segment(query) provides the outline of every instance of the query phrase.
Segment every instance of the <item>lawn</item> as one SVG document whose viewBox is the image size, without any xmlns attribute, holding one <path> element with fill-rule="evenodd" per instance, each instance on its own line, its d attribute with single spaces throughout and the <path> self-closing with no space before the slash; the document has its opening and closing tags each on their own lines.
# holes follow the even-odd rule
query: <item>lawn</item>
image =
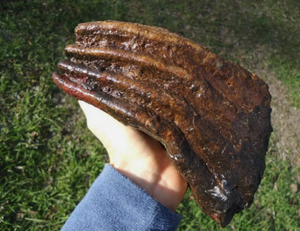
<svg viewBox="0 0 300 231">
<path fill-rule="evenodd" d="M 251 70 L 263 70 L 267 73 L 273 72 L 289 91 L 288 99 L 294 107 L 300 107 L 300 3 L 296 0 L 269 0 L 225 1 L 191 0 L 182 1 L 174 0 L 159 1 L 117 0 L 86 0 L 72 1 L 68 0 L 20 1 L 0 1 L 0 196 L 0 230 L 59 230 L 77 204 L 85 194 L 91 184 L 101 171 L 107 158 L 106 152 L 97 139 L 88 131 L 84 117 L 76 101 L 58 89 L 51 79 L 51 73 L 55 71 L 57 62 L 64 57 L 63 50 L 66 45 L 74 43 L 74 28 L 78 23 L 111 19 L 112 20 L 128 21 L 163 27 L 180 34 L 207 47 L 224 58 L 234 61 Z M 277 149 L 278 135 L 276 127 L 271 139 L 267 160 L 266 172 L 251 208 L 237 215 L 225 230 L 300 230 L 300 190 L 294 190 L 300 187 L 300 168 L 291 164 L 289 159 L 282 160 Z M 188 193 L 177 211 L 185 216 L 178 230 L 222 230 L 199 209 Z"/>
</svg>

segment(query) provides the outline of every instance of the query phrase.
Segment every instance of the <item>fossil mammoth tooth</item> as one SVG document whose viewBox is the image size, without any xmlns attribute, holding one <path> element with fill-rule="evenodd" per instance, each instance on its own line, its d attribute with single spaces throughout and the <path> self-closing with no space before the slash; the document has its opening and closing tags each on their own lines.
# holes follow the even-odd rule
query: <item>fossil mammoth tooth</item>
<svg viewBox="0 0 300 231">
<path fill-rule="evenodd" d="M 69 59 L 58 62 L 59 73 L 54 73 L 52 77 L 57 85 L 70 95 L 93 105 L 105 111 L 124 124 L 131 126 L 144 132 L 161 142 L 166 149 L 171 162 L 187 181 L 196 201 L 203 211 L 224 228 L 235 214 L 251 205 L 255 193 L 260 183 L 265 167 L 265 156 L 271 131 L 270 115 L 271 111 L 270 106 L 271 97 L 266 84 L 258 77 L 234 63 L 226 61 L 211 52 L 206 48 L 169 31 L 161 28 L 131 23 L 111 21 L 81 23 L 75 28 L 76 44 L 67 46 L 64 51 Z"/>
</svg>

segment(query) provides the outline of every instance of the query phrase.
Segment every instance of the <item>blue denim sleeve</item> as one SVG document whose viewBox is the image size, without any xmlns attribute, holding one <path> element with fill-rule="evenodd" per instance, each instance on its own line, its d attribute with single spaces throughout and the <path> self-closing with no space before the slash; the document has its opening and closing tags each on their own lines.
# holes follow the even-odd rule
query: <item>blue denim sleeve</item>
<svg viewBox="0 0 300 231">
<path fill-rule="evenodd" d="M 90 231 L 93 230 L 103 230 L 107 231 L 114 230 L 128 231 L 169 230 L 176 230 L 182 218 L 182 216 L 170 210 L 154 199 L 147 193 L 111 166 L 111 165 L 106 164 L 102 172 L 94 182 L 84 198 L 77 206 L 63 227 L 61 231 L 80 230 Z"/>
</svg>

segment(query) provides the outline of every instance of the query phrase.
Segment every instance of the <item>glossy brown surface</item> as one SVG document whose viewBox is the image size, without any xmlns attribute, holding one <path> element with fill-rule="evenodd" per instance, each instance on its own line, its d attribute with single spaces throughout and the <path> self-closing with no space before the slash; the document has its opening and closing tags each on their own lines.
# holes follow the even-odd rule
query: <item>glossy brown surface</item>
<svg viewBox="0 0 300 231">
<path fill-rule="evenodd" d="M 60 61 L 58 66 L 62 74 L 54 73 L 52 77 L 58 86 L 72 96 L 89 103 L 105 111 L 123 123 L 145 132 L 162 143 L 165 147 L 172 163 L 188 182 L 194 197 L 200 207 L 223 227 L 227 225 L 235 214 L 251 205 L 255 193 L 260 183 L 265 167 L 265 156 L 271 131 L 270 116 L 270 96 L 267 85 L 258 77 L 236 64 L 224 60 L 204 47 L 172 33 L 165 29 L 124 22 L 106 21 L 79 24 L 76 29 L 76 44 L 66 46 L 65 52 L 69 59 Z"/>
</svg>

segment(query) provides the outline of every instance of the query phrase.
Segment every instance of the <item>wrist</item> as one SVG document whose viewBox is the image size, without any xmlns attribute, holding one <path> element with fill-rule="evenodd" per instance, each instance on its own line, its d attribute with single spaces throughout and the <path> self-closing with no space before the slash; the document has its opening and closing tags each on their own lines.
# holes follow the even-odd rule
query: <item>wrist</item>
<svg viewBox="0 0 300 231">
<path fill-rule="evenodd" d="M 176 171 L 172 165 L 168 165 L 163 169 L 148 168 L 150 166 L 142 166 L 146 164 L 138 161 L 134 162 L 133 163 L 119 162 L 110 163 L 113 167 L 145 191 L 155 199 L 162 204 L 171 210 L 175 211 L 182 200 L 184 195 L 187 188 L 187 185 L 184 179 L 176 172 L 177 176 L 179 175 L 181 181 L 181 185 L 174 185 L 165 179 L 170 179 L 172 173 L 173 174 L 174 170 Z M 182 187 L 182 181 L 185 182 Z"/>
</svg>

